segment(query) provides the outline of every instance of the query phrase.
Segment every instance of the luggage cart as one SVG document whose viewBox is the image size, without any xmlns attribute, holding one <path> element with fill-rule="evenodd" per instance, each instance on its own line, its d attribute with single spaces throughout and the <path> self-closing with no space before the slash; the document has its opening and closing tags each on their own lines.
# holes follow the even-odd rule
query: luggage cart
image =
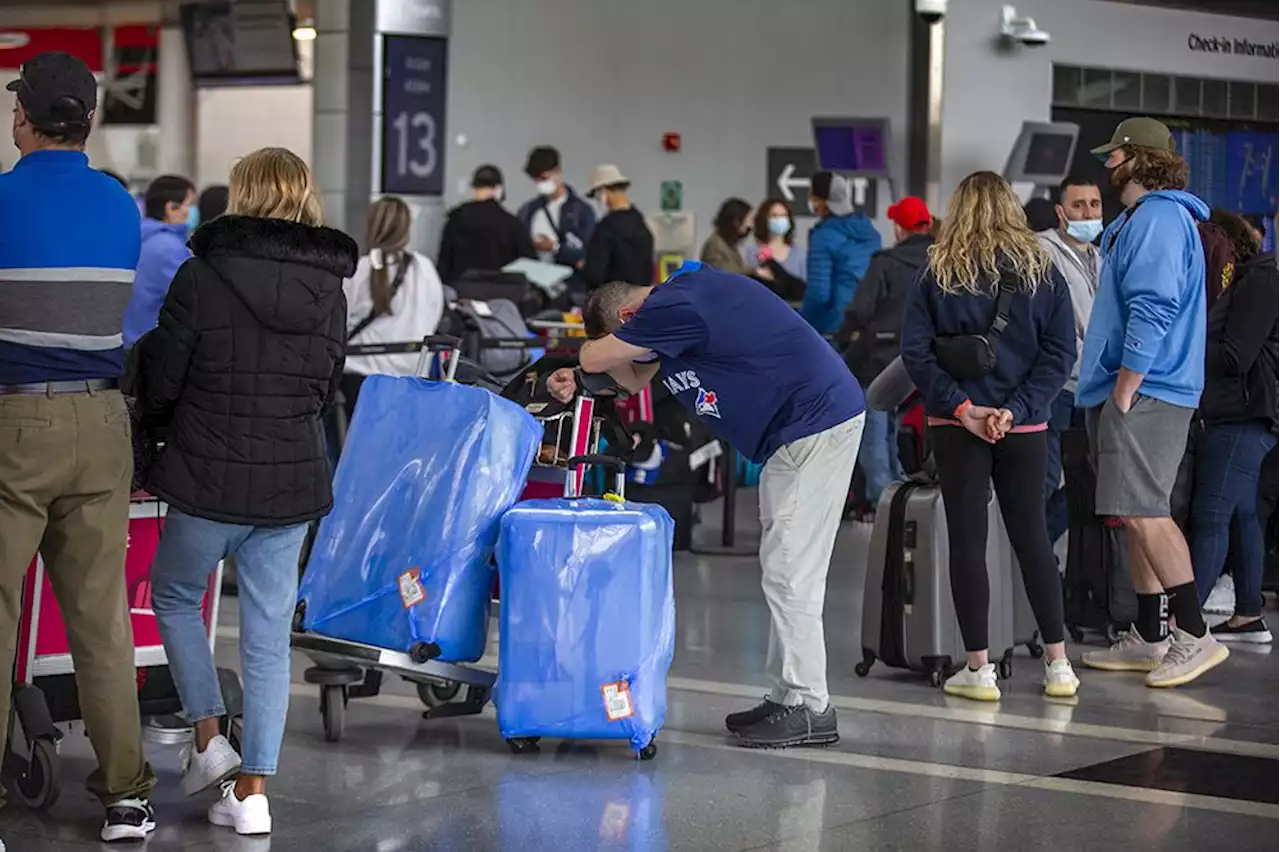
<svg viewBox="0 0 1280 852">
<path fill-rule="evenodd" d="M 31 809 L 44 810 L 54 805 L 60 793 L 61 781 L 59 750 L 68 723 L 82 720 L 75 682 L 75 675 L 63 617 L 52 590 L 43 559 L 37 554 L 25 578 L 14 673 L 9 739 L 4 756 L 4 772 L 18 798 Z M 148 739 L 178 742 L 189 736 L 189 726 L 172 716 L 182 710 L 151 605 L 150 569 L 158 545 L 167 505 L 149 495 L 139 493 L 131 496 L 125 569 L 135 651 L 138 699 Z M 237 748 L 243 695 L 238 674 L 225 668 L 217 671 L 229 717 L 223 720 L 223 730 Z M 203 608 L 210 646 L 215 642 L 223 567 L 221 562 L 210 578 Z"/>
<path fill-rule="evenodd" d="M 415 685 L 418 696 L 426 708 L 422 718 L 433 719 L 480 714 L 489 701 L 496 675 L 493 670 L 475 665 L 450 663 L 434 659 L 437 649 L 419 642 L 406 652 L 305 632 L 302 628 L 304 612 L 301 602 L 293 620 L 292 647 L 306 654 L 315 664 L 304 672 L 304 680 L 319 687 L 320 708 L 326 741 L 338 742 L 344 731 L 346 706 L 351 699 L 376 697 L 380 693 L 385 675 L 395 676 Z M 438 375 L 444 381 L 455 381 L 462 361 L 459 339 L 446 336 L 431 336 L 416 344 L 387 344 L 379 346 L 416 347 L 421 352 L 416 372 L 420 376 Z M 588 394 L 578 398 L 570 425 L 557 421 L 556 430 L 572 429 L 572 447 L 595 451 L 594 435 L 598 437 L 598 424 L 593 423 L 594 401 Z M 562 458 L 545 459 L 542 468 L 559 477 L 559 492 L 563 492 L 567 458 L 578 453 L 569 452 Z"/>
</svg>

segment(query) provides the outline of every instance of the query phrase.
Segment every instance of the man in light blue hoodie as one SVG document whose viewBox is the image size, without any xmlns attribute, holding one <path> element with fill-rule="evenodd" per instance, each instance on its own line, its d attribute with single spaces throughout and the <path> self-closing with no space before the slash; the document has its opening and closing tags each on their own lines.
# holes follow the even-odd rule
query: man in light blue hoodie
<svg viewBox="0 0 1280 852">
<path fill-rule="evenodd" d="M 167 175 L 156 178 L 148 187 L 144 201 L 144 217 L 141 224 L 141 251 L 131 297 L 125 313 L 123 329 L 123 345 L 129 349 L 143 335 L 156 326 L 160 310 L 176 271 L 191 256 L 186 244 L 191 230 L 198 224 L 195 187 L 188 179 L 178 176 Z"/>
<path fill-rule="evenodd" d="M 1209 208 L 1185 190 L 1188 172 L 1167 127 L 1152 118 L 1131 118 L 1119 124 L 1110 143 L 1092 151 L 1103 157 L 1127 210 L 1102 234 L 1102 272 L 1084 340 L 1076 404 L 1085 409 L 1097 476 L 1096 512 L 1122 519 L 1129 534 L 1132 573 L 1139 606 L 1137 623 L 1108 650 L 1084 654 L 1084 664 L 1105 671 L 1145 671 L 1148 687 L 1172 687 L 1187 684 L 1226 659 L 1229 651 L 1208 632 L 1201 613 L 1187 543 L 1170 515 L 1170 496 L 1187 440 L 1189 424 L 1203 387 L 1206 327 L 1205 261 L 1197 223 L 1208 218 Z M 1164 634 L 1167 617 L 1174 618 L 1172 637 Z"/>
</svg>

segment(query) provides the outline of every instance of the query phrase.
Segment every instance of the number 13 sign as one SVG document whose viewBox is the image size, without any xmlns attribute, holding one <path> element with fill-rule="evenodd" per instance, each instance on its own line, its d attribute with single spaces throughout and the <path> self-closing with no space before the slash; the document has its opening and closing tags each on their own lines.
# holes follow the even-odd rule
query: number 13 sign
<svg viewBox="0 0 1280 852">
<path fill-rule="evenodd" d="M 381 193 L 421 196 L 439 196 L 443 194 L 445 157 L 445 122 L 447 75 L 447 42 L 444 38 L 409 36 L 386 36 L 383 45 L 383 73 L 381 175 Z"/>
</svg>

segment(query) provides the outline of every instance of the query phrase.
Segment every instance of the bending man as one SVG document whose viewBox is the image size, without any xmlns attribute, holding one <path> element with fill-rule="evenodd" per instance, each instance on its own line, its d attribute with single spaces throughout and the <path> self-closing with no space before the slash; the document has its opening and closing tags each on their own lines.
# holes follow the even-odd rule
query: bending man
<svg viewBox="0 0 1280 852">
<path fill-rule="evenodd" d="M 760 483 L 762 587 L 771 615 L 767 670 L 774 689 L 755 709 L 729 715 L 725 724 L 748 748 L 831 744 L 838 740 L 836 715 L 828 700 L 823 612 L 827 572 L 863 429 L 865 404 L 862 391 L 833 348 L 781 299 L 755 280 L 690 262 L 657 287 L 611 282 L 592 294 L 584 311 L 588 335 L 594 338 L 581 349 L 580 363 L 585 372 L 609 372 L 624 389 L 638 392 L 656 376 L 715 433 L 764 467 Z M 572 372 L 560 370 L 548 380 L 552 392 L 566 398 L 574 392 Z"/>
</svg>

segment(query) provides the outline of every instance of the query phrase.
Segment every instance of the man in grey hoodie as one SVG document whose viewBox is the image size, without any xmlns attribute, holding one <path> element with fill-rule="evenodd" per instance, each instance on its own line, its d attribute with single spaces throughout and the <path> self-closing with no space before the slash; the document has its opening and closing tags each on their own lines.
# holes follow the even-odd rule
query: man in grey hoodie
<svg viewBox="0 0 1280 852">
<path fill-rule="evenodd" d="M 1103 230 L 1101 193 L 1098 185 L 1089 178 L 1069 176 L 1060 184 L 1055 208 L 1059 227 L 1038 233 L 1037 237 L 1058 270 L 1068 282 L 1076 327 L 1077 359 L 1066 386 L 1053 402 L 1047 435 L 1048 457 L 1046 488 L 1048 529 L 1051 541 L 1056 542 L 1067 530 L 1069 524 L 1065 489 L 1061 488 L 1061 435 L 1070 426 L 1083 426 L 1083 412 L 1074 408 L 1074 401 L 1084 337 L 1099 279 L 1100 255 L 1094 243 Z"/>
</svg>

